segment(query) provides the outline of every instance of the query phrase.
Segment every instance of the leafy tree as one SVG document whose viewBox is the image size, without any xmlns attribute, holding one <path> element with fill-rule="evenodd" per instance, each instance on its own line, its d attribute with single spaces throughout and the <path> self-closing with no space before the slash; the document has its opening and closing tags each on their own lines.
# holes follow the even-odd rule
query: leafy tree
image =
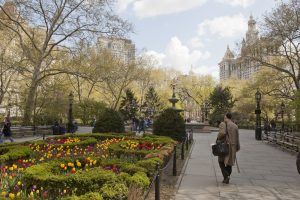
<svg viewBox="0 0 300 200">
<path fill-rule="evenodd" d="M 120 107 L 120 111 L 123 115 L 124 116 L 124 120 L 129 120 L 134 118 L 135 117 L 138 110 L 138 103 L 137 99 L 134 94 L 130 89 L 127 89 L 125 92 L 125 96 L 122 97 L 122 99 Z"/>
<path fill-rule="evenodd" d="M 111 133 L 109 132 L 116 133 L 121 133 L 125 131 L 125 128 L 122 116 L 121 115 L 119 112 L 112 109 L 109 109 L 107 108 L 97 116 L 95 127 L 94 127 L 92 132 L 95 133 Z"/>
<path fill-rule="evenodd" d="M 75 118 L 77 118 L 81 119 L 83 124 L 85 125 L 92 124 L 94 119 L 94 117 L 99 116 L 101 112 L 102 112 L 105 110 L 106 106 L 103 102 L 99 102 L 92 99 L 85 99 L 83 100 L 74 106 L 74 114 Z"/>
<path fill-rule="evenodd" d="M 143 105 L 142 104 L 142 109 L 145 111 L 146 115 L 151 116 L 156 116 L 156 114 L 160 111 L 161 107 L 161 104 L 160 99 L 154 88 L 155 87 L 149 87 L 149 88 L 145 96 L 145 101 Z"/>
<path fill-rule="evenodd" d="M 57 1 L 39 1 L 23 0 L 25 1 L 13 0 L 7 2 L 0 0 L 0 26 L 16 34 L 16 41 L 22 49 L 26 59 L 26 65 L 21 65 L 19 70 L 26 71 L 24 75 L 28 78 L 29 86 L 28 93 L 26 98 L 24 114 L 24 124 L 29 124 L 30 122 L 34 105 L 34 99 L 36 91 L 42 80 L 47 77 L 56 75 L 60 73 L 78 73 L 76 72 L 67 70 L 63 68 L 62 58 L 57 58 L 56 52 L 60 50 L 60 53 L 73 49 L 75 42 L 80 38 L 84 38 L 92 40 L 101 34 L 118 34 L 122 35 L 131 30 L 131 26 L 113 13 L 111 8 L 112 0 L 105 1 L 93 0 L 88 1 L 82 0 L 77 0 L 69 1 L 65 0 Z M 53 67 L 53 63 L 61 63 L 59 67 Z"/>
<path fill-rule="evenodd" d="M 153 134 L 158 135 L 164 136 L 168 136 L 178 141 L 182 141 L 183 137 L 185 137 L 185 123 L 183 118 L 178 111 L 177 111 L 173 109 L 169 108 L 165 110 L 154 120 L 153 129 Z"/>
<path fill-rule="evenodd" d="M 293 92 L 292 99 L 294 100 L 299 97 L 295 94 L 300 90 L 300 64 L 299 60 L 300 56 L 300 48 L 299 44 L 300 32 L 300 25 L 299 21 L 300 17 L 300 4 L 299 0 L 289 0 L 287 1 L 280 1 L 278 5 L 270 12 L 265 15 L 263 21 L 262 26 L 261 39 L 248 46 L 247 51 L 247 57 L 262 66 L 274 69 L 279 73 L 289 78 L 292 84 L 290 88 Z M 300 124 L 300 119 L 298 118 L 295 120 Z M 296 114 L 300 112 L 299 110 L 296 110 Z M 295 107 L 295 109 L 300 109 L 299 107 Z M 281 93 L 285 93 L 285 91 L 281 91 Z M 287 99 L 291 99 L 289 95 Z"/>
<path fill-rule="evenodd" d="M 210 96 L 210 102 L 212 110 L 210 117 L 211 119 L 211 123 L 214 124 L 219 121 L 223 121 L 224 114 L 227 112 L 231 111 L 234 105 L 234 102 L 233 97 L 229 88 L 229 87 L 216 86 Z"/>
</svg>

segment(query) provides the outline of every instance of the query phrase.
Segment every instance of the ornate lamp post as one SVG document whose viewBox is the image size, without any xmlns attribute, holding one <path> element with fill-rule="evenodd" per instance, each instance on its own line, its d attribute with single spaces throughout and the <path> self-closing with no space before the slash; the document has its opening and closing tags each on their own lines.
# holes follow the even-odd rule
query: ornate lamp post
<svg viewBox="0 0 300 200">
<path fill-rule="evenodd" d="M 138 125 L 135 125 L 135 119 L 134 121 L 135 117 L 135 110 L 137 105 L 136 104 L 135 100 L 133 98 L 130 104 L 130 107 L 131 111 L 130 115 L 133 115 L 131 116 L 132 118 L 132 131 L 134 131 L 136 126 Z"/>
<path fill-rule="evenodd" d="M 202 122 L 207 122 L 208 120 L 208 113 L 210 109 L 210 106 L 208 101 L 206 100 L 203 104 L 201 108 L 202 112 Z"/>
<path fill-rule="evenodd" d="M 255 112 L 256 116 L 256 123 L 255 136 L 256 140 L 261 140 L 262 136 L 261 123 L 261 119 L 260 115 L 261 113 L 260 104 L 261 98 L 261 94 L 257 88 L 257 91 L 255 95 L 256 103 L 256 108 Z"/>
<path fill-rule="evenodd" d="M 282 132 L 284 129 L 284 113 L 285 105 L 283 101 L 281 104 L 281 111 L 282 125 Z"/>
<path fill-rule="evenodd" d="M 12 105 L 11 102 L 11 97 L 10 95 L 8 99 L 7 110 L 7 117 L 10 118 Z"/>
<path fill-rule="evenodd" d="M 206 100 L 204 104 L 205 114 L 205 121 L 208 121 L 208 112 L 210 108 L 210 106 L 208 102 Z"/>
<path fill-rule="evenodd" d="M 74 97 L 73 92 L 70 92 L 69 97 L 69 105 L 68 120 L 68 130 L 67 128 L 68 133 L 71 133 L 73 130 L 73 113 L 72 109 Z"/>
<path fill-rule="evenodd" d="M 204 123 L 205 119 L 205 110 L 204 103 L 201 107 L 201 113 L 202 123 Z"/>
</svg>

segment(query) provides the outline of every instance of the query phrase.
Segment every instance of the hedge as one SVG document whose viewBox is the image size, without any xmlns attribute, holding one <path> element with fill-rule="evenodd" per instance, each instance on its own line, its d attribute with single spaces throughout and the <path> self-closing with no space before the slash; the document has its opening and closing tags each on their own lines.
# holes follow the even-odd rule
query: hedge
<svg viewBox="0 0 300 200">
<path fill-rule="evenodd" d="M 29 147 L 25 146 L 8 146 L 6 147 L 1 147 L 0 150 L 0 165 L 4 163 L 4 162 L 13 161 L 19 159 L 26 158 L 34 154 L 34 153 Z"/>
<path fill-rule="evenodd" d="M 60 164 L 70 161 L 66 159 L 59 159 L 44 163 L 35 165 L 25 170 L 23 176 L 23 180 L 26 185 L 28 191 L 33 185 L 37 185 L 44 188 L 50 194 L 54 197 L 60 193 L 59 189 L 63 190 L 64 189 L 70 190 L 70 188 L 73 188 L 73 194 L 82 195 L 88 192 L 94 192 L 99 190 L 104 184 L 113 183 L 121 183 L 122 177 L 120 178 L 116 174 L 109 170 L 105 170 L 101 168 L 103 166 L 117 163 L 116 165 L 120 168 L 122 172 L 128 174 L 128 178 L 126 178 L 127 186 L 134 184 L 138 185 L 143 188 L 149 187 L 149 179 L 146 174 L 147 170 L 137 164 L 122 162 L 120 160 L 102 161 L 100 167 L 91 168 L 87 171 L 78 171 L 74 174 L 61 174 Z M 104 200 L 106 197 L 104 194 Z"/>
<path fill-rule="evenodd" d="M 83 195 L 79 196 L 71 196 L 60 199 L 62 200 L 103 200 L 103 198 L 101 194 L 96 192 L 90 192 Z"/>
</svg>

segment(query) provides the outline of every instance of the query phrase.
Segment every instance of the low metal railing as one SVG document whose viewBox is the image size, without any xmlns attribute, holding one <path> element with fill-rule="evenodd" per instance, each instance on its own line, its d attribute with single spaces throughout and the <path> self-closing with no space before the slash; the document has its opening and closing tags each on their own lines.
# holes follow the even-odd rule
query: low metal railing
<svg viewBox="0 0 300 200">
<path fill-rule="evenodd" d="M 151 184 L 149 186 L 146 192 L 145 191 L 144 200 L 146 200 L 148 197 L 150 192 L 154 185 L 155 199 L 156 200 L 160 200 L 160 191 L 161 187 L 160 183 L 160 179 L 162 172 L 169 168 L 170 164 L 173 163 L 172 168 L 172 174 L 173 176 L 177 176 L 177 157 L 178 145 L 174 145 L 174 148 L 171 154 L 167 160 L 166 164 L 162 169 L 159 163 L 157 163 L 156 168 L 156 170 L 152 178 Z M 181 145 L 181 154 L 180 156 L 183 161 L 185 157 L 185 147 L 187 151 L 193 142 L 193 132 L 191 129 L 191 131 L 187 133 L 187 135 L 182 141 L 179 145 Z"/>
</svg>

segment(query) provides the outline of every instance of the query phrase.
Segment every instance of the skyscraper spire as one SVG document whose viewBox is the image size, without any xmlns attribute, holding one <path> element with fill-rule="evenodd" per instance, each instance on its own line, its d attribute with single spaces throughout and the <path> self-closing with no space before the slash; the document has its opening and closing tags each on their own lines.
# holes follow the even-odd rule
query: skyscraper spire
<svg viewBox="0 0 300 200">
<path fill-rule="evenodd" d="M 253 17 L 252 13 L 249 18 L 248 25 L 248 30 L 246 34 L 246 41 L 249 45 L 250 44 L 254 42 L 258 39 L 258 32 L 256 28 L 256 22 Z"/>
<path fill-rule="evenodd" d="M 234 54 L 232 52 L 229 47 L 229 45 L 227 45 L 227 49 L 223 58 L 223 60 L 226 59 L 233 59 L 234 58 Z"/>
</svg>

